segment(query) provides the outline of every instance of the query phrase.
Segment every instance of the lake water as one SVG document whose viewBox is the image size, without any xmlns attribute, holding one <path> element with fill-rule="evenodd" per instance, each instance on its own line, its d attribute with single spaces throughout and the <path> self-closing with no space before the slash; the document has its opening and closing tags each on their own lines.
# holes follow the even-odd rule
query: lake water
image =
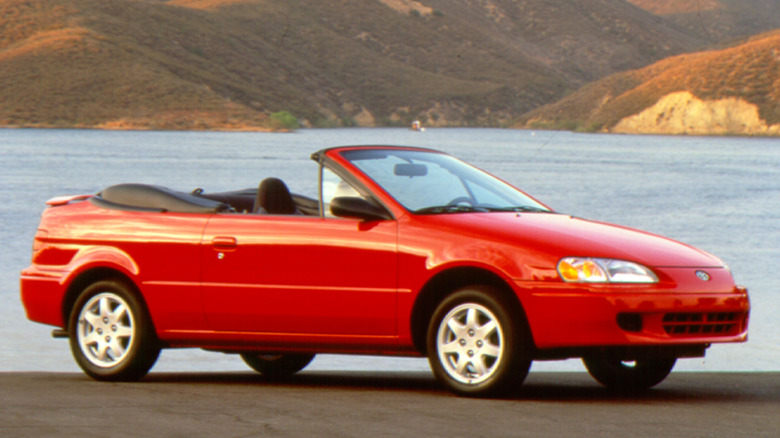
<svg viewBox="0 0 780 438">
<path fill-rule="evenodd" d="M 266 133 L 145 132 L 70 130 L 9 130 L 0 130 L 0 224 L 0 371 L 79 371 L 70 356 L 67 340 L 50 338 L 51 328 L 27 321 L 18 294 L 18 272 L 29 264 L 33 235 L 46 199 L 59 195 L 97 192 L 106 186 L 122 182 L 152 183 L 188 191 L 200 186 L 209 191 L 255 187 L 262 178 L 273 175 L 286 180 L 292 191 L 313 195 L 316 189 L 316 164 L 309 159 L 310 153 L 326 147 L 349 144 L 392 144 L 425 146 L 449 152 L 516 185 L 560 212 L 629 226 L 669 236 L 713 253 L 730 265 L 737 281 L 750 289 L 752 304 L 750 339 L 746 344 L 714 344 L 706 358 L 679 361 L 677 370 L 740 371 L 780 371 L 780 281 L 778 277 L 780 258 L 780 140 L 771 138 L 632 136 L 490 129 L 430 129 L 422 133 L 404 129 L 360 129 L 304 130 L 290 134 Z M 237 357 L 194 350 L 165 350 L 153 371 L 211 371 L 247 369 Z M 329 355 L 316 358 L 310 369 L 381 370 L 428 370 L 425 359 L 396 359 Z M 535 363 L 534 370 L 585 370 L 578 361 Z"/>
</svg>

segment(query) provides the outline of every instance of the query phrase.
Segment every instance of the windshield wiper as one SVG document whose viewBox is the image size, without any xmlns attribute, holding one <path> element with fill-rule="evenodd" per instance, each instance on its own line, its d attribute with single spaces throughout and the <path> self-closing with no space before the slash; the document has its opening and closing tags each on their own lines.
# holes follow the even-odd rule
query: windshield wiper
<svg viewBox="0 0 780 438">
<path fill-rule="evenodd" d="M 508 207 L 488 207 L 487 209 L 492 212 L 531 212 L 550 213 L 554 213 L 550 210 L 533 206 L 510 206 Z"/>
<path fill-rule="evenodd" d="M 553 213 L 553 211 L 544 208 L 532 206 L 512 206 L 502 207 L 482 206 L 480 205 L 476 206 L 460 204 L 452 204 L 446 205 L 425 207 L 414 211 L 415 214 L 438 214 L 457 213 L 480 212 L 512 212 Z"/>
<path fill-rule="evenodd" d="M 478 212 L 487 212 L 492 210 L 487 208 L 476 206 L 452 204 L 454 205 L 449 205 L 435 206 L 425 207 L 414 211 L 415 214 L 438 214 L 455 213 Z"/>
</svg>

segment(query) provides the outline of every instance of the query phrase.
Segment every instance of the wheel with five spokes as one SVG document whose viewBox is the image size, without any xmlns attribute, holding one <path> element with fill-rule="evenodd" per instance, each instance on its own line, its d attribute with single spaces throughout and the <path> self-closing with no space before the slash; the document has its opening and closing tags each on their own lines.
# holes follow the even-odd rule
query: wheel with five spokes
<svg viewBox="0 0 780 438">
<path fill-rule="evenodd" d="M 484 286 L 471 286 L 459 290 L 442 301 L 433 314 L 428 331 L 428 358 L 435 375 L 453 392 L 466 396 L 492 396 L 501 395 L 517 390 L 530 369 L 529 338 L 526 327 L 519 315 L 511 313 L 512 304 L 492 288 Z"/>
<path fill-rule="evenodd" d="M 130 287 L 122 281 L 112 280 L 103 280 L 89 285 L 79 296 L 71 312 L 68 328 L 71 350 L 75 360 L 85 373 L 96 380 L 113 381 L 134 381 L 146 375 L 158 358 L 160 349 L 152 324 L 145 307 Z"/>
</svg>

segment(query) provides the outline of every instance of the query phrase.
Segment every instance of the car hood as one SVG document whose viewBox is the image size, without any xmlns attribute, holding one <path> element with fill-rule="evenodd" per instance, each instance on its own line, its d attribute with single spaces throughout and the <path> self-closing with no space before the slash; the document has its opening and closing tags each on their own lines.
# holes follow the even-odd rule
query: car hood
<svg viewBox="0 0 780 438">
<path fill-rule="evenodd" d="M 441 225 L 457 229 L 474 237 L 478 237 L 532 250 L 537 255 L 546 253 L 552 262 L 567 256 L 611 258 L 637 262 L 649 267 L 724 267 L 723 261 L 714 256 L 691 246 L 657 235 L 625 227 L 583 219 L 561 214 L 539 213 L 470 213 L 432 216 L 429 218 L 442 221 Z"/>
</svg>

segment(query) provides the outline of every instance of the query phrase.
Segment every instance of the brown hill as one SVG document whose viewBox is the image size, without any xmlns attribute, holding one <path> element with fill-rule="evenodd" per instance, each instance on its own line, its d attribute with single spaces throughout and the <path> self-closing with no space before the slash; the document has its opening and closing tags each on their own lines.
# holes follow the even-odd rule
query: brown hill
<svg viewBox="0 0 780 438">
<path fill-rule="evenodd" d="M 418 117 L 430 125 L 501 125 L 596 78 L 700 47 L 704 41 L 651 13 L 621 1 L 473 0 L 285 0 L 4 0 L 0 6 L 0 126 L 145 127 L 160 129 L 263 129 L 270 113 L 285 110 L 313 125 L 362 125 L 406 123 Z"/>
<path fill-rule="evenodd" d="M 775 0 L 627 0 L 639 7 L 659 15 L 665 19 L 713 43 L 745 37 L 780 28 L 780 1 Z"/>
<path fill-rule="evenodd" d="M 717 134 L 780 134 L 780 30 L 755 37 L 740 45 L 725 49 L 675 56 L 642 69 L 613 75 L 588 85 L 557 103 L 542 107 L 524 116 L 521 125 L 529 127 L 554 127 L 572 129 L 625 132 Z"/>
<path fill-rule="evenodd" d="M 723 5 L 717 0 L 627 0 L 628 2 L 653 13 L 660 15 L 678 15 L 696 13 L 703 13 L 715 10 L 719 10 L 723 9 Z"/>
</svg>

